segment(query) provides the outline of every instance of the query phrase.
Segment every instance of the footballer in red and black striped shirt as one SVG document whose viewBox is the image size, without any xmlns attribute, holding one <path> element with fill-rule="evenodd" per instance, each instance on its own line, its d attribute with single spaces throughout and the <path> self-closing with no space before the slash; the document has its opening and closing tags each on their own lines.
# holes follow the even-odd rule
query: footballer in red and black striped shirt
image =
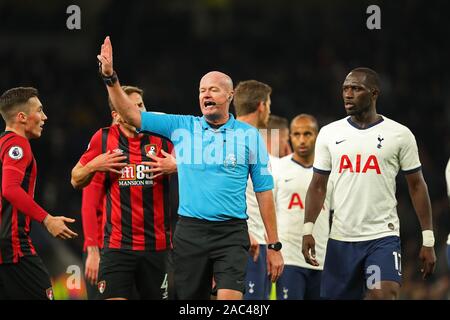
<svg viewBox="0 0 450 320">
<path fill-rule="evenodd" d="M 113 118 L 117 119 L 117 124 L 99 130 L 94 134 L 86 151 L 72 172 L 72 180 L 77 180 L 77 176 L 91 175 L 91 185 L 105 190 L 104 213 L 104 248 L 101 256 L 98 287 L 100 299 L 121 298 L 129 299 L 132 295 L 132 288 L 134 283 L 141 299 L 162 299 L 167 297 L 166 286 L 166 255 L 171 246 L 171 224 L 169 194 L 169 177 L 165 175 L 153 176 L 147 163 L 152 160 L 153 155 L 162 157 L 161 149 L 171 153 L 174 146 L 166 139 L 147 134 L 138 134 L 135 129 L 123 121 L 117 113 L 112 109 Z M 121 170 L 111 170 L 104 165 L 99 165 L 100 159 L 95 166 L 91 163 L 101 157 L 107 161 L 112 154 L 121 155 L 121 161 L 126 163 Z M 135 102 L 135 107 L 145 110 L 142 100 L 142 91 L 126 92 Z M 105 171 L 100 174 L 92 175 L 92 167 L 94 172 Z M 124 87 L 127 89 L 136 87 Z"/>
<path fill-rule="evenodd" d="M 6 123 L 6 129 L 0 136 L 0 171 L 1 177 L 0 200 L 0 299 L 54 299 L 48 272 L 37 254 L 29 235 L 31 219 L 44 223 L 51 235 L 66 239 L 77 235 L 66 227 L 64 222 L 71 222 L 75 220 L 64 217 L 52 217 L 33 200 L 37 173 L 37 166 L 30 146 L 29 139 L 41 137 L 43 124 L 47 118 L 43 111 L 42 105 L 38 98 L 38 91 L 33 88 L 20 87 L 7 90 L 0 98 L 0 112 Z"/>
<path fill-rule="evenodd" d="M 87 295 L 89 300 L 95 299 L 97 295 L 97 282 L 100 258 L 100 251 L 103 247 L 103 211 L 105 195 L 104 188 L 100 188 L 93 183 L 83 188 L 81 212 L 84 239 L 83 252 L 83 261 Z M 95 175 L 100 175 L 105 173 L 99 172 Z"/>
</svg>

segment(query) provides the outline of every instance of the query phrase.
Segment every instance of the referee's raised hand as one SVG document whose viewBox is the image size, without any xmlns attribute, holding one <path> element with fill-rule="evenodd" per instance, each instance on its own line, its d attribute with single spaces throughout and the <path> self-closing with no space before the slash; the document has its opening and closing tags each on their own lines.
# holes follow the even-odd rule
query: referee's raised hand
<svg viewBox="0 0 450 320">
<path fill-rule="evenodd" d="M 97 55 L 97 58 L 100 63 L 100 70 L 103 75 L 107 76 L 111 76 L 114 72 L 113 67 L 113 58 L 112 45 L 109 36 L 107 36 L 104 41 L 104 42 L 101 47 L 101 50 L 99 55 Z"/>
</svg>

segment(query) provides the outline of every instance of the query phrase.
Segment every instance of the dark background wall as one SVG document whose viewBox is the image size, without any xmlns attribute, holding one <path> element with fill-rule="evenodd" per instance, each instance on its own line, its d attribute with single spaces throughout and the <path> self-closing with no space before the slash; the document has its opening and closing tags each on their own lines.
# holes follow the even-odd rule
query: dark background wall
<svg viewBox="0 0 450 320">
<path fill-rule="evenodd" d="M 110 122 L 105 89 L 97 74 L 96 55 L 105 36 L 110 34 L 114 49 L 114 62 L 122 83 L 137 85 L 145 89 L 145 101 L 148 108 L 169 113 L 198 114 L 198 81 L 203 74 L 211 70 L 220 70 L 229 74 L 237 84 L 240 80 L 257 79 L 273 86 L 272 113 L 292 119 L 297 114 L 306 112 L 317 116 L 321 126 L 345 116 L 341 95 L 341 84 L 346 74 L 354 67 L 367 66 L 379 72 L 382 78 L 382 95 L 378 105 L 378 112 L 409 127 L 416 136 L 433 206 L 434 224 L 436 229 L 438 264 L 436 276 L 427 283 L 421 282 L 418 261 L 418 251 L 421 245 L 420 228 L 409 198 L 404 178 L 399 174 L 398 197 L 402 235 L 404 284 L 401 296 L 408 299 L 445 298 L 449 287 L 445 257 L 445 240 L 450 228 L 449 205 L 445 190 L 444 169 L 450 154 L 450 132 L 449 49 L 450 28 L 448 17 L 450 6 L 448 1 L 333 1 L 257 0 L 83 1 L 18 0 L 0 2 L 0 91 L 24 84 L 39 88 L 48 120 L 42 138 L 32 143 L 39 168 L 36 198 L 50 213 L 68 215 L 79 219 L 74 228 L 80 233 L 80 193 L 71 188 L 70 171 L 80 157 L 93 133 Z M 54 277 L 64 272 L 68 263 L 78 263 L 82 239 L 63 243 L 52 239 L 37 226 L 34 237 Z M 366 26 L 366 9 L 372 3 L 381 7 L 381 30 L 368 30 Z M 76 3 L 81 9 L 81 30 L 68 30 L 66 7 Z"/>
</svg>

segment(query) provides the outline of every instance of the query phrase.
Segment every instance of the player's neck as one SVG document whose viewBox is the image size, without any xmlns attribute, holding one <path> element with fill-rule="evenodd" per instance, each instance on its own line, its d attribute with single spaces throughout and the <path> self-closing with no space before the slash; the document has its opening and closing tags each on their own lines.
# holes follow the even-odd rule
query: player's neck
<svg viewBox="0 0 450 320">
<path fill-rule="evenodd" d="M 296 153 L 294 153 L 293 156 L 293 160 L 303 166 L 307 168 L 312 166 L 314 162 L 314 154 L 311 154 L 307 156 L 301 156 Z"/>
<path fill-rule="evenodd" d="M 375 109 L 371 109 L 371 110 L 354 115 L 351 116 L 351 121 L 357 125 L 362 129 L 369 127 L 371 125 L 376 122 L 380 120 L 381 116 L 381 115 L 377 114 L 376 110 Z"/>
<path fill-rule="evenodd" d="M 139 137 L 140 134 L 135 131 L 132 130 L 126 127 L 119 124 L 119 128 L 124 135 L 128 138 L 135 138 Z"/>
<path fill-rule="evenodd" d="M 260 129 L 258 126 L 258 118 L 257 113 L 253 113 L 238 117 L 235 119 L 246 123 L 256 128 Z"/>
<path fill-rule="evenodd" d="M 25 134 L 25 130 L 22 128 L 17 127 L 19 126 L 12 125 L 8 125 L 5 127 L 5 131 L 10 131 L 15 133 L 27 139 L 28 139 L 27 135 Z"/>
</svg>

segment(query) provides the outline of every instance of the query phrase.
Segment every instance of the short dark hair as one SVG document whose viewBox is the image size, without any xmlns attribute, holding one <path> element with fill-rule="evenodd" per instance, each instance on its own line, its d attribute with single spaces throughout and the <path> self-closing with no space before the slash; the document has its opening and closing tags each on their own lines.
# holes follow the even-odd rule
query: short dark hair
<svg viewBox="0 0 450 320">
<path fill-rule="evenodd" d="M 122 90 L 128 95 L 129 95 L 133 93 L 138 93 L 143 99 L 144 94 L 144 90 L 138 87 L 134 86 L 130 86 L 124 85 L 125 86 L 121 86 Z M 111 110 L 112 111 L 116 111 L 109 96 L 108 94 L 108 104 Z"/>
<path fill-rule="evenodd" d="M 287 119 L 276 115 L 272 115 L 272 113 L 269 117 L 269 120 L 267 128 L 270 129 L 288 129 L 289 127 L 289 123 Z"/>
<path fill-rule="evenodd" d="M 23 111 L 28 112 L 28 108 L 26 104 L 30 98 L 34 97 L 38 97 L 38 89 L 31 87 L 15 87 L 17 88 L 12 88 L 4 92 L 0 97 L 0 111 L 1 115 L 6 122 L 10 121 L 18 112 Z"/>
<path fill-rule="evenodd" d="M 360 67 L 356 68 L 351 71 L 352 73 L 354 72 L 361 73 L 365 74 L 367 82 L 372 88 L 376 88 L 379 92 L 380 90 L 380 78 L 377 72 L 372 69 L 365 67 Z"/>
<path fill-rule="evenodd" d="M 254 80 L 247 80 L 239 83 L 236 87 L 234 91 L 234 96 L 233 103 L 237 116 L 244 116 L 252 113 L 256 111 L 258 106 L 261 101 L 266 102 L 268 98 L 272 91 L 272 88 L 268 85 L 264 83 Z"/>
</svg>

